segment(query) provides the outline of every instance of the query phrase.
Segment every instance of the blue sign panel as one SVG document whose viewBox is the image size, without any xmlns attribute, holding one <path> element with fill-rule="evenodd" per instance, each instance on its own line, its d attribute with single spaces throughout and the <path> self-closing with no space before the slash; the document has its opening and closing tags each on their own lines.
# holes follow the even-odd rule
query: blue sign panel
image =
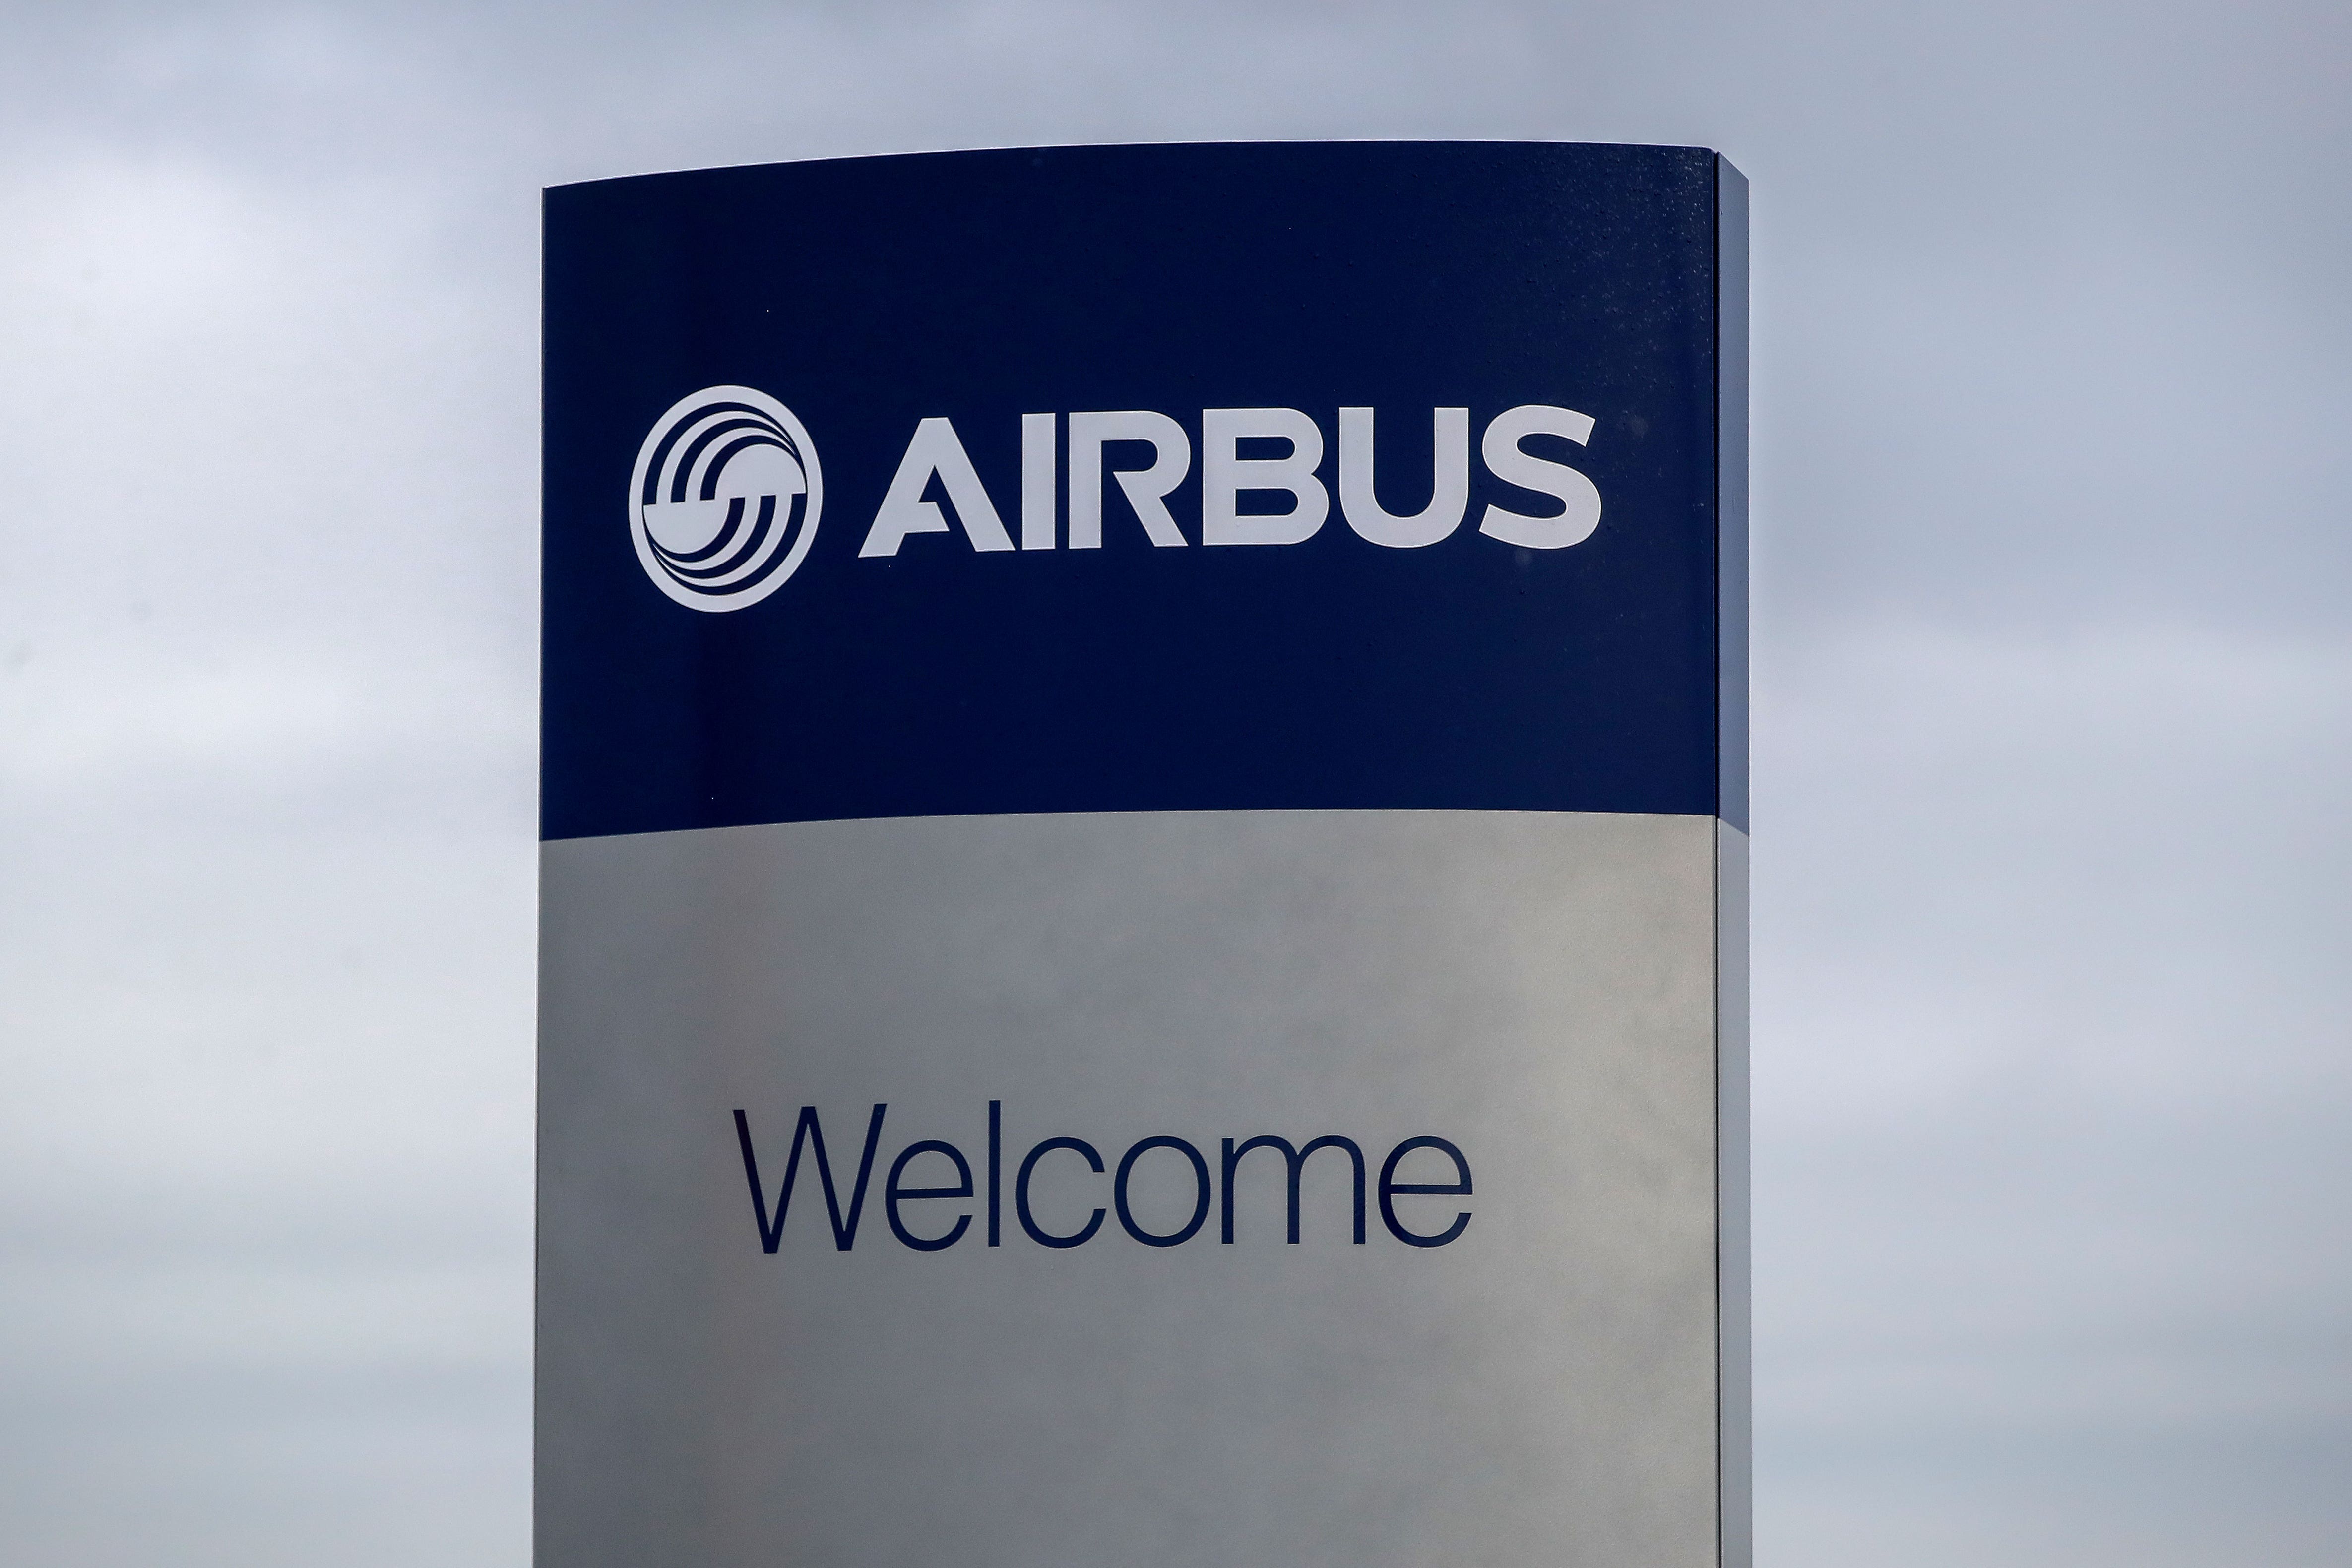
<svg viewBox="0 0 2352 1568">
<path fill-rule="evenodd" d="M 1412 807 L 1715 815 L 1744 829 L 1744 181 L 1710 152 L 1613 146 L 1370 143 L 1065 148 L 819 162 L 594 182 L 547 193 L 543 835 L 551 840 L 761 823 L 996 813 Z"/>
</svg>

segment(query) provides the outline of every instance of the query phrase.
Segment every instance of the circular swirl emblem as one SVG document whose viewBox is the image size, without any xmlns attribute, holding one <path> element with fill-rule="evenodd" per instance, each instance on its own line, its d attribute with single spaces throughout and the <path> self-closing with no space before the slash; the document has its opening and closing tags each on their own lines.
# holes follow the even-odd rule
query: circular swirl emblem
<svg viewBox="0 0 2352 1568">
<path fill-rule="evenodd" d="M 788 408 L 765 393 L 741 386 L 717 386 L 679 400 L 658 420 L 641 445 L 630 483 L 628 518 L 639 561 L 652 581 L 675 601 L 705 612 L 732 611 L 756 603 L 782 585 L 802 563 L 816 531 L 822 503 L 822 473 L 807 432 Z"/>
</svg>

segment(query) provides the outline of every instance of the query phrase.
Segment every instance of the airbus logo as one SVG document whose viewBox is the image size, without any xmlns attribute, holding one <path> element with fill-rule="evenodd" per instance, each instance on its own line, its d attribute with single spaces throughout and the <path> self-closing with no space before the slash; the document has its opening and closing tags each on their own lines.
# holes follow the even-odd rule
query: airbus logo
<svg viewBox="0 0 2352 1568">
<path fill-rule="evenodd" d="M 1141 410 L 1021 415 L 1020 549 L 1056 548 L 1055 482 L 1058 470 L 1067 481 L 1067 519 L 1060 545 L 1072 550 L 1101 547 L 1106 485 L 1115 480 L 1152 545 L 1181 548 L 1191 542 L 1168 507 L 1168 497 L 1190 474 L 1193 454 L 1188 431 L 1168 413 Z M 1326 452 L 1325 432 L 1310 415 L 1291 407 L 1202 410 L 1198 541 L 1204 546 L 1279 546 L 1305 542 L 1326 526 L 1332 499 L 1318 474 Z M 1595 532 L 1602 508 L 1598 490 L 1583 473 L 1521 448 L 1531 435 L 1555 435 L 1582 446 L 1596 424 L 1591 417 L 1565 408 L 1529 404 L 1507 410 L 1487 423 L 1480 443 L 1481 459 L 1496 478 L 1556 499 L 1560 509 L 1550 515 L 1520 514 L 1490 504 L 1481 515 L 1478 532 L 1522 548 L 1550 549 L 1576 545 Z M 1434 444 L 1428 504 L 1417 512 L 1391 513 L 1381 504 L 1375 482 L 1375 412 L 1370 408 L 1339 409 L 1339 508 L 1349 528 L 1372 544 L 1397 549 L 1424 548 L 1450 537 L 1466 519 L 1470 484 L 1468 409 L 1433 410 Z M 939 505 L 921 498 L 936 478 L 972 548 L 985 552 L 1016 548 L 949 418 L 921 419 L 862 546 L 861 557 L 893 556 L 914 535 L 951 529 Z M 1285 511 L 1244 513 L 1240 497 L 1250 491 L 1288 497 Z M 1110 447 L 1151 455 L 1143 465 L 1112 467 L 1106 455 Z M 1066 423 L 1066 460 L 1057 449 Z"/>
<path fill-rule="evenodd" d="M 1103 545 L 1106 494 L 1113 482 L 1153 547 L 1287 546 L 1311 539 L 1329 522 L 1334 500 L 1319 475 L 1329 442 L 1317 419 L 1296 408 L 1204 408 L 1199 414 L 1199 513 L 1189 534 L 1168 499 L 1193 471 L 1195 449 L 1187 427 L 1165 413 L 1145 410 L 1022 413 L 1017 506 L 1010 526 L 949 417 L 919 419 L 857 552 L 860 558 L 893 558 L 917 535 L 961 532 L 974 551 L 1094 549 Z M 814 536 L 823 496 L 820 468 L 808 434 L 782 403 L 751 388 L 712 387 L 677 402 L 646 437 L 631 480 L 629 517 L 646 573 L 671 599 L 703 612 L 742 608 L 775 591 L 802 562 Z M 1348 529 L 1375 547 L 1421 549 L 1449 538 L 1469 520 L 1471 418 L 1466 407 L 1434 407 L 1429 477 L 1379 473 L 1375 410 L 1347 406 L 1337 411 L 1338 511 Z M 1598 488 L 1580 470 L 1525 448 L 1535 436 L 1588 444 L 1595 419 L 1562 406 L 1524 403 L 1489 419 L 1478 439 L 1479 460 L 1495 478 L 1550 500 L 1550 509 L 1522 513 L 1490 503 L 1477 517 L 1476 532 L 1519 549 L 1553 550 L 1579 544 L 1596 532 L 1603 510 Z M 1428 498 L 1417 510 L 1391 511 L 1382 490 Z"/>
<path fill-rule="evenodd" d="M 764 392 L 739 385 L 707 388 L 673 404 L 642 443 L 630 482 L 628 519 L 638 559 L 654 584 L 675 601 L 703 612 L 735 610 L 757 602 L 782 585 L 803 560 L 816 533 L 823 503 L 822 472 L 808 433 L 787 407 Z"/>
</svg>

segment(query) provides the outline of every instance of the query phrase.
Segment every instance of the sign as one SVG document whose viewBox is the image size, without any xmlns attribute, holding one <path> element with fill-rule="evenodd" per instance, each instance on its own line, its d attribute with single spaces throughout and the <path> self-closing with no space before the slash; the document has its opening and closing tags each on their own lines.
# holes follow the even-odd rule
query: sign
<svg viewBox="0 0 2352 1568">
<path fill-rule="evenodd" d="M 1745 180 L 1715 153 L 1623 146 L 1359 143 L 1066 148 L 845 160 L 602 181 L 548 192 L 537 1537 L 542 1563 L 607 1564 L 1743 1564 L 1747 1562 Z"/>
</svg>

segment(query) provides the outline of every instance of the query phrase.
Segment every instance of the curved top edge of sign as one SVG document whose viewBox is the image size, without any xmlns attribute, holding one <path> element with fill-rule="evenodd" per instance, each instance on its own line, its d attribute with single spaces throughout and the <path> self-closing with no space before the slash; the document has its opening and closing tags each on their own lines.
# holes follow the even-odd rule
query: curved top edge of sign
<svg viewBox="0 0 2352 1568">
<path fill-rule="evenodd" d="M 1530 149 L 1622 153 L 1684 153 L 1709 159 L 1725 157 L 1718 150 L 1700 145 L 1492 138 L 1389 138 L 1327 139 L 1301 138 L 1146 141 L 1028 143 L 781 160 L 648 171 L 562 183 L 541 188 L 551 192 L 617 184 L 630 182 L 721 174 L 763 169 L 986 157 L 1029 153 L 1122 153 L 1150 151 L 1333 148 L 1394 149 Z"/>
</svg>

